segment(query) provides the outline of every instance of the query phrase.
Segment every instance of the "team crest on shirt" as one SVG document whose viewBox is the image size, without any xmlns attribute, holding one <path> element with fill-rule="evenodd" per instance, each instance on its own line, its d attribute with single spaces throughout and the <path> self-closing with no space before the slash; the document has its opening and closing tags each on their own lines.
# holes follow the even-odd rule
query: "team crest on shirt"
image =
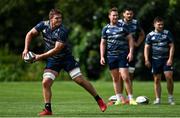
<svg viewBox="0 0 180 118">
<path fill-rule="evenodd" d="M 156 39 L 154 35 L 152 38 L 152 40 L 155 40 Z"/>
<path fill-rule="evenodd" d="M 42 32 L 45 33 L 46 33 L 46 32 L 45 28 Z"/>
<path fill-rule="evenodd" d="M 56 31 L 55 36 L 58 37 L 58 33 Z"/>
<path fill-rule="evenodd" d="M 106 32 L 106 33 L 110 33 L 110 32 L 109 28 Z"/>
</svg>

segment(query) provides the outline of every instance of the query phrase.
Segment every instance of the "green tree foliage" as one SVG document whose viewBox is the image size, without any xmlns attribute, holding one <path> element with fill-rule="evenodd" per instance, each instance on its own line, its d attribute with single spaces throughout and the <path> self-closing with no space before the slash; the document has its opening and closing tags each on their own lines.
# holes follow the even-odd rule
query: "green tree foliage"
<svg viewBox="0 0 180 118">
<path fill-rule="evenodd" d="M 180 10 L 180 0 L 31 0 L 3 0 L 0 3 L 1 10 L 0 8 L 0 49 L 7 48 L 11 51 L 17 54 L 21 54 L 23 50 L 24 46 L 24 39 L 27 32 L 40 21 L 48 19 L 48 14 L 50 9 L 55 8 L 59 8 L 63 13 L 64 23 L 70 31 L 69 37 L 69 41 L 72 47 L 73 53 L 75 57 L 79 60 L 83 70 L 90 79 L 96 79 L 105 75 L 107 71 L 107 67 L 104 69 L 99 63 L 99 46 L 101 35 L 101 31 L 104 26 L 109 22 L 108 17 L 108 10 L 112 7 L 116 6 L 121 14 L 124 8 L 128 6 L 133 8 L 135 12 L 135 16 L 140 22 L 146 34 L 153 29 L 152 24 L 154 17 L 158 16 L 162 16 L 165 20 L 165 27 L 170 30 L 171 30 L 174 35 L 176 47 L 175 60 L 175 65 L 176 69 L 175 73 L 176 77 L 180 75 L 178 69 L 180 66 L 180 60 L 179 62 L 180 55 L 177 54 L 178 50 L 180 50 L 178 46 L 180 43 L 179 39 L 180 37 L 180 14 L 178 14 Z M 141 79 L 146 79 L 147 75 L 149 71 L 145 72 L 146 68 L 144 67 L 143 60 L 143 47 L 138 60 L 141 60 L 138 65 L 138 69 L 136 73 L 137 77 Z M 42 38 L 38 36 L 37 40 L 33 40 L 31 47 L 31 51 L 40 52 L 43 50 L 42 42 Z M 140 73 L 145 73 L 142 77 Z M 106 74 L 109 76 L 109 73 Z"/>
</svg>

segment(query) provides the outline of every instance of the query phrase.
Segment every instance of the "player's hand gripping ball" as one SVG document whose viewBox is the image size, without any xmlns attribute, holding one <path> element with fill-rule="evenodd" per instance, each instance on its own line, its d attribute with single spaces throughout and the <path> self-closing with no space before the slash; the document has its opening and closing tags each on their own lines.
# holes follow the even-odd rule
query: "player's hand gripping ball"
<svg viewBox="0 0 180 118">
<path fill-rule="evenodd" d="M 35 54 L 33 52 L 29 51 L 24 57 L 24 61 L 27 63 L 31 63 L 35 62 Z"/>
</svg>

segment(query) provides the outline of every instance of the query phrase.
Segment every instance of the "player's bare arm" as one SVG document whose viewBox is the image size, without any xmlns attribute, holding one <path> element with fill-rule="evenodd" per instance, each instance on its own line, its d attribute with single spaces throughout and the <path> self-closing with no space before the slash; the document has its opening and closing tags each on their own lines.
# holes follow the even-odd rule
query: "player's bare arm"
<svg viewBox="0 0 180 118">
<path fill-rule="evenodd" d="M 170 47 L 169 56 L 167 63 L 168 66 L 171 66 L 173 63 L 174 49 L 175 51 L 174 43 L 170 43 L 169 46 Z"/>
<path fill-rule="evenodd" d="M 151 65 L 150 63 L 149 58 L 150 45 L 145 44 L 144 48 L 144 52 L 145 64 L 149 69 Z"/>
<path fill-rule="evenodd" d="M 138 47 L 143 43 L 141 42 L 143 42 L 145 37 L 145 33 L 144 33 L 143 29 L 141 29 L 138 40 L 136 40 L 138 41 L 134 43 L 135 45 L 133 46 Z"/>
<path fill-rule="evenodd" d="M 101 39 L 100 46 L 100 63 L 101 65 L 105 65 L 105 58 L 104 57 L 105 53 L 106 43 L 105 39 Z"/>
<path fill-rule="evenodd" d="M 58 53 L 63 49 L 65 44 L 61 42 L 56 41 L 55 46 L 54 48 L 42 54 L 37 54 L 35 59 L 36 61 L 40 60 L 45 59 L 54 55 Z"/>
<path fill-rule="evenodd" d="M 39 33 L 35 28 L 32 28 L 27 34 L 25 38 L 25 45 L 24 50 L 22 54 L 22 58 L 24 58 L 26 54 L 27 54 L 29 50 L 29 46 L 31 41 L 33 37 L 37 36 Z"/>
<path fill-rule="evenodd" d="M 127 58 L 129 62 L 133 60 L 133 56 L 134 46 L 134 42 L 133 38 L 131 34 L 130 33 L 127 37 L 129 45 L 129 53 L 127 57 Z"/>
</svg>

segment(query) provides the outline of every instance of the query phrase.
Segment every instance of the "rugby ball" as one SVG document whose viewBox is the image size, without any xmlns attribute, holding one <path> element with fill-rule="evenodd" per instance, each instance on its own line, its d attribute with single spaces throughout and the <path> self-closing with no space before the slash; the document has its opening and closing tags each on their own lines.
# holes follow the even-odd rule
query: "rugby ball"
<svg viewBox="0 0 180 118">
<path fill-rule="evenodd" d="M 29 51 L 24 57 L 24 61 L 27 63 L 33 63 L 35 58 L 35 54 L 33 52 Z"/>
<path fill-rule="evenodd" d="M 136 102 L 139 104 L 148 104 L 149 102 L 149 98 L 145 96 L 139 96 L 136 98 Z"/>
<path fill-rule="evenodd" d="M 115 102 L 117 101 L 117 99 L 116 95 L 114 95 L 108 98 L 110 99 L 107 100 Z"/>
</svg>

